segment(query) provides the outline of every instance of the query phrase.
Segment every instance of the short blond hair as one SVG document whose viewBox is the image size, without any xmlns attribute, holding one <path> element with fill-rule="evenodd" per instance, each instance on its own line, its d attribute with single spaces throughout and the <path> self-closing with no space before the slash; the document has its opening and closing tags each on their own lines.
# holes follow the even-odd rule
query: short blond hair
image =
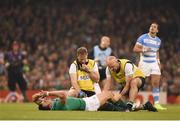
<svg viewBox="0 0 180 121">
<path fill-rule="evenodd" d="M 85 47 L 81 47 L 77 49 L 77 56 L 82 55 L 87 55 L 88 53 L 87 48 Z"/>
</svg>

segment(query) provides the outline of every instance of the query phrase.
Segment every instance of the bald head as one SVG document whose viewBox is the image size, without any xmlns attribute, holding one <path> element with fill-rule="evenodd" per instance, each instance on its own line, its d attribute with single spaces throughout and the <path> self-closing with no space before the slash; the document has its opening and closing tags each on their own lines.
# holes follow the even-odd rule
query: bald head
<svg viewBox="0 0 180 121">
<path fill-rule="evenodd" d="M 110 65 L 111 65 L 117 61 L 117 58 L 114 56 L 109 56 L 106 58 L 106 62 L 107 66 Z"/>
<path fill-rule="evenodd" d="M 110 38 L 107 36 L 103 36 L 101 39 L 100 47 L 101 46 L 103 48 L 108 48 L 110 45 Z"/>
<path fill-rule="evenodd" d="M 120 68 L 120 66 L 118 60 L 115 56 L 108 56 L 106 59 L 106 63 L 109 69 L 115 72 L 117 72 Z"/>
</svg>

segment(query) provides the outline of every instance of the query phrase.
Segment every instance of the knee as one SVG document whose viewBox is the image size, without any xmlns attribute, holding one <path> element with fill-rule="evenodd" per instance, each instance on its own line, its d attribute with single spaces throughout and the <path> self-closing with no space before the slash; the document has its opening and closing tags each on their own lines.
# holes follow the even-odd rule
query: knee
<svg viewBox="0 0 180 121">
<path fill-rule="evenodd" d="M 104 95 L 104 97 L 105 97 L 109 99 L 109 98 L 113 97 L 113 93 L 110 91 L 104 91 L 103 90 L 102 95 Z"/>
<path fill-rule="evenodd" d="M 138 85 L 136 80 L 132 80 L 130 84 L 130 87 L 133 88 L 137 88 L 138 86 Z"/>
<path fill-rule="evenodd" d="M 67 94 L 69 96 L 74 97 L 78 97 L 78 92 L 75 90 L 69 90 Z"/>
<path fill-rule="evenodd" d="M 152 84 L 153 87 L 159 87 L 159 81 L 153 81 Z"/>
</svg>

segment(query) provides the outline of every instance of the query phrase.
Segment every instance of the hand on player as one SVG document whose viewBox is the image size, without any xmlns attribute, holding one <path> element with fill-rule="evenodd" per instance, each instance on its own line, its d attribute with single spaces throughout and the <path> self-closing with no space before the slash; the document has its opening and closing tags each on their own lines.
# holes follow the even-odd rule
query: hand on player
<svg viewBox="0 0 180 121">
<path fill-rule="evenodd" d="M 113 102 L 116 102 L 120 100 L 122 96 L 120 93 L 115 93 L 112 99 Z"/>
<path fill-rule="evenodd" d="M 142 48 L 143 50 L 141 51 L 146 52 L 147 52 L 151 50 L 152 49 L 148 47 L 144 47 Z"/>
<path fill-rule="evenodd" d="M 41 97 L 45 97 L 49 96 L 49 92 L 47 91 L 45 91 L 41 90 L 40 93 Z"/>
<path fill-rule="evenodd" d="M 63 106 L 66 102 L 67 97 L 65 93 L 62 93 L 61 96 L 61 103 Z"/>
</svg>

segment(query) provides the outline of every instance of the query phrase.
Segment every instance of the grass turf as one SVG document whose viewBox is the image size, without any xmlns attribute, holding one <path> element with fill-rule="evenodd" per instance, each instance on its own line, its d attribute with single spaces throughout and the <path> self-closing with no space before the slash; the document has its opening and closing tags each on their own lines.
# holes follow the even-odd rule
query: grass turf
<svg viewBox="0 0 180 121">
<path fill-rule="evenodd" d="M 17 104 L 13 103 L 9 104 L 2 103 L 1 105 L 0 103 L 0 120 L 11 119 L 23 120 L 26 119 L 39 119 L 37 120 L 44 119 L 49 120 L 60 119 L 69 120 L 73 119 L 78 120 L 82 119 L 91 120 L 95 120 L 99 119 L 104 120 L 102 119 L 111 120 L 122 120 L 126 119 L 131 120 L 135 119 L 138 120 L 172 120 L 176 119 L 176 120 L 180 119 L 180 105 L 167 105 L 168 110 L 164 111 L 154 112 L 141 111 L 137 112 L 112 112 L 100 111 L 96 112 L 78 111 L 41 111 L 37 110 L 37 106 L 35 104 L 29 103 L 21 103 Z"/>
</svg>

